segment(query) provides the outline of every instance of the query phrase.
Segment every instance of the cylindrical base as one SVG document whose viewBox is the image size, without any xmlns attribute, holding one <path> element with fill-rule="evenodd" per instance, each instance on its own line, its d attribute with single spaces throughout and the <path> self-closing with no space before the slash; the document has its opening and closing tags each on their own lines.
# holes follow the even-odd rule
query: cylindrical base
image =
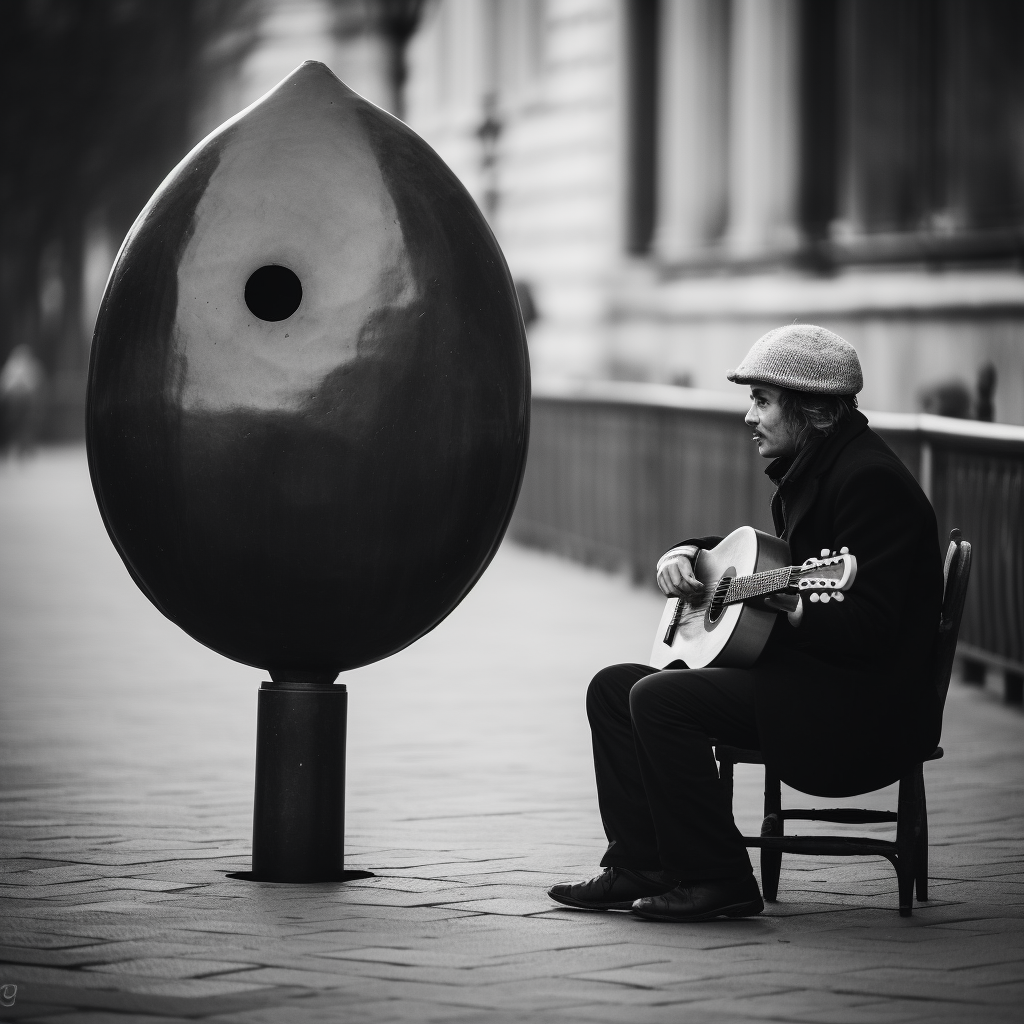
<svg viewBox="0 0 1024 1024">
<path fill-rule="evenodd" d="M 344 872 L 344 828 L 347 691 L 345 685 L 264 681 L 259 692 L 258 707 L 252 869 L 251 878 L 258 881 L 297 882 L 339 881 L 353 874 Z"/>
</svg>

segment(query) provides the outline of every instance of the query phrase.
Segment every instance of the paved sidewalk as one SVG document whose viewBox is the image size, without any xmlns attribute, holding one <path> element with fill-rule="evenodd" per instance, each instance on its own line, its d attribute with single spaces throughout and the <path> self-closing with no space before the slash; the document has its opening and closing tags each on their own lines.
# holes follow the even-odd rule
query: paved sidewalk
<svg viewBox="0 0 1024 1024">
<path fill-rule="evenodd" d="M 947 707 L 946 760 L 926 766 L 932 836 L 932 901 L 907 920 L 897 917 L 894 875 L 886 862 L 785 858 L 779 902 L 755 919 L 686 927 L 645 923 L 625 914 L 591 915 L 558 908 L 543 896 L 551 882 L 592 874 L 603 848 L 593 787 L 583 697 L 590 675 L 606 662 L 644 659 L 661 602 L 621 580 L 507 544 L 471 596 L 439 629 L 404 653 L 350 676 L 348 866 L 371 869 L 377 877 L 348 885 L 272 886 L 225 878 L 249 866 L 256 693 L 261 674 L 208 653 L 160 617 L 131 583 L 98 522 L 81 449 L 60 449 L 0 469 L 0 832 L 4 872 L 0 984 L 18 987 L 0 1019 L 46 1021 L 382 1022 L 387 1021 L 730 1022 L 754 1020 L 825 1022 L 1017 1021 L 1024 1001 L 1024 718 L 991 695 L 954 682 Z M 744 831 L 759 826 L 759 771 L 738 770 L 737 814 Z"/>
</svg>

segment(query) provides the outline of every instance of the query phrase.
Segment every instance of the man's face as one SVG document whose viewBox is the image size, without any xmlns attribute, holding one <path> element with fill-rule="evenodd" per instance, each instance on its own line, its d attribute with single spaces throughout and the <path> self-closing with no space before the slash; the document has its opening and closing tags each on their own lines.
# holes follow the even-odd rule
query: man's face
<svg viewBox="0 0 1024 1024">
<path fill-rule="evenodd" d="M 779 389 L 769 385 L 756 384 L 751 387 L 751 407 L 745 417 L 745 423 L 754 429 L 753 438 L 762 457 L 768 459 L 794 456 L 797 450 L 798 430 L 786 415 L 780 401 L 781 393 Z"/>
</svg>

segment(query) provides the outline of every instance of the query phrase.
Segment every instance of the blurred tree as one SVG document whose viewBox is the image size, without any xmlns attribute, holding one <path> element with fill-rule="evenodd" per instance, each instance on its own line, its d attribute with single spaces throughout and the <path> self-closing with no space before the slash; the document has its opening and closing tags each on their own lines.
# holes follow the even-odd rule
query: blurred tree
<svg viewBox="0 0 1024 1024">
<path fill-rule="evenodd" d="M 0 107 L 0 137 L 4 144 L 0 166 L 0 359 L 18 343 L 29 343 L 56 382 L 59 400 L 62 377 L 74 391 L 81 389 L 88 352 L 81 316 L 83 252 L 87 225 L 101 222 L 115 239 L 120 239 L 162 178 L 190 147 L 190 114 L 214 77 L 230 72 L 254 42 L 260 0 L 6 0 L 0 10 L 0 89 L 6 101 Z"/>
<path fill-rule="evenodd" d="M 378 56 L 383 66 L 379 68 L 386 82 L 386 108 L 399 117 L 403 117 L 403 90 L 407 74 L 405 59 L 405 48 L 419 21 L 424 5 L 424 0 L 329 0 L 334 12 L 334 31 L 336 36 L 343 41 L 359 37 L 375 37 L 385 45 Z"/>
</svg>

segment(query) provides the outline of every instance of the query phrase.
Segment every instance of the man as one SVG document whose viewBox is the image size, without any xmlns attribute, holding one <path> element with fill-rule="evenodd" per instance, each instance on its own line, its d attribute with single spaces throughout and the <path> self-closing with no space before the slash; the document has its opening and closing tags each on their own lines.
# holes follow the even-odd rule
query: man
<svg viewBox="0 0 1024 1024">
<path fill-rule="evenodd" d="M 745 418 L 777 488 L 771 505 L 776 534 L 789 542 L 793 564 L 845 546 L 859 559 L 856 581 L 843 602 L 813 603 L 786 594 L 766 603 L 780 613 L 764 651 L 751 669 L 720 668 L 658 671 L 639 664 L 616 665 L 598 672 L 587 691 L 599 805 L 608 842 L 600 875 L 588 881 L 555 885 L 548 894 L 563 905 L 592 910 L 628 909 L 649 920 L 695 921 L 760 914 L 764 905 L 714 759 L 710 738 L 738 747 L 759 749 L 785 782 L 806 793 L 836 797 L 867 792 L 892 783 L 938 741 L 939 713 L 927 694 L 941 601 L 942 577 L 935 515 L 918 483 L 857 410 L 856 394 L 864 385 L 857 352 L 839 336 L 816 326 L 793 325 L 774 330 L 759 340 L 728 379 L 751 387 L 751 407 Z M 714 546 L 720 538 L 704 536 L 675 545 L 658 563 L 658 584 L 666 595 L 692 598 L 702 591 L 692 567 L 700 549 Z"/>
</svg>

